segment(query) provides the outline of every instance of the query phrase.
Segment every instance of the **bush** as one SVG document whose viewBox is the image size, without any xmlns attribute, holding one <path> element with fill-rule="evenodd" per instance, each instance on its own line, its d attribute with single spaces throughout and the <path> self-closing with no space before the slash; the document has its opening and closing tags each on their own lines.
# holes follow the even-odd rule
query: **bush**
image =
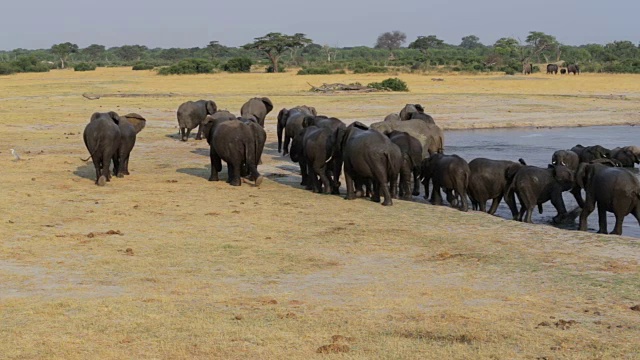
<svg viewBox="0 0 640 360">
<path fill-rule="evenodd" d="M 329 74 L 343 74 L 345 73 L 344 69 L 335 69 L 335 70 L 328 67 L 317 67 L 313 68 L 304 68 L 298 71 L 297 75 L 308 75 Z"/>
<path fill-rule="evenodd" d="M 11 64 L 14 69 L 18 72 L 49 72 L 50 68 L 48 65 L 41 62 L 34 56 L 20 56 Z"/>
<path fill-rule="evenodd" d="M 253 63 L 251 59 L 243 57 L 236 57 L 238 58 L 233 58 L 229 60 L 223 65 L 222 70 L 233 73 L 250 72 Z"/>
<path fill-rule="evenodd" d="M 402 91 L 407 92 L 409 90 L 405 82 L 398 78 L 389 78 L 377 83 L 371 83 L 367 85 L 367 87 L 385 91 Z"/>
<path fill-rule="evenodd" d="M 369 64 L 362 62 L 357 62 L 352 64 L 348 67 L 356 74 L 369 73 L 383 73 L 387 72 L 387 68 L 383 66 L 377 66 Z"/>
<path fill-rule="evenodd" d="M 516 71 L 510 68 L 508 68 L 505 70 L 505 74 L 508 75 L 515 75 L 516 72 L 514 72 Z"/>
<path fill-rule="evenodd" d="M 180 61 L 177 63 L 168 67 L 164 67 L 158 70 L 158 75 L 174 75 L 189 74 L 193 74 L 214 73 L 214 64 L 206 60 L 202 59 L 186 59 Z"/>
<path fill-rule="evenodd" d="M 16 73 L 16 71 L 15 67 L 8 63 L 0 63 L 0 75 L 8 75 Z"/>
<path fill-rule="evenodd" d="M 145 70 L 150 70 L 154 69 L 155 66 L 147 63 L 142 63 L 142 62 L 140 63 L 136 63 L 132 68 L 132 70 L 136 71 Z"/>
<path fill-rule="evenodd" d="M 83 62 L 82 63 L 76 64 L 74 67 L 74 71 L 93 71 L 96 69 L 96 65 L 94 64 Z"/>
</svg>

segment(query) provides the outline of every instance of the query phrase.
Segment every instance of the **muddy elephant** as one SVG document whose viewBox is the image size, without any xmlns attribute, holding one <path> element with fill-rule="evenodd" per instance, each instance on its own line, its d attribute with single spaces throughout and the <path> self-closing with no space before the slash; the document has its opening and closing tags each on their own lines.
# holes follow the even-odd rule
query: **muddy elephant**
<svg viewBox="0 0 640 360">
<path fill-rule="evenodd" d="M 621 168 L 611 167 L 601 164 L 590 164 L 582 163 L 576 175 L 576 181 L 586 192 L 585 204 L 580 215 L 579 230 L 587 231 L 587 218 L 597 205 L 598 210 L 599 226 L 598 233 L 607 234 L 607 212 L 613 213 L 616 219 L 614 228 L 611 234 L 621 235 L 624 217 L 629 214 L 633 215 L 640 226 L 640 181 L 629 171 Z"/>
<path fill-rule="evenodd" d="M 417 139 L 421 143 L 423 150 L 422 158 L 426 158 L 431 154 L 440 153 L 444 151 L 444 135 L 442 131 L 437 125 L 431 124 L 419 119 L 411 119 L 413 120 L 401 121 L 399 122 L 385 121 L 372 124 L 371 129 L 387 134 L 395 130 L 396 131 L 406 132 L 411 136 Z"/>
<path fill-rule="evenodd" d="M 240 113 L 242 118 L 254 118 L 260 126 L 264 127 L 265 116 L 273 110 L 273 104 L 269 98 L 265 97 L 256 97 L 249 100 L 244 104 L 242 105 Z"/>
<path fill-rule="evenodd" d="M 586 147 L 579 144 L 570 149 L 574 152 L 579 155 L 580 162 L 590 162 L 597 159 L 605 158 L 610 159 L 611 157 L 611 150 L 605 148 L 600 145 L 588 146 Z"/>
<path fill-rule="evenodd" d="M 129 122 L 134 128 L 136 132 L 136 134 L 140 133 L 144 128 L 146 125 L 146 119 L 140 115 L 136 113 L 130 113 L 119 117 Z"/>
<path fill-rule="evenodd" d="M 96 185 L 104 186 L 107 181 L 110 181 L 111 177 L 110 167 L 112 159 L 117 156 L 121 140 L 121 136 L 119 126 L 120 118 L 118 114 L 114 112 L 102 113 L 97 112 L 91 115 L 90 121 L 86 126 L 83 133 L 83 139 L 94 165 L 96 173 Z"/>
<path fill-rule="evenodd" d="M 551 161 L 551 165 L 561 165 L 565 166 L 570 170 L 574 172 L 577 171 L 580 161 L 579 155 L 575 152 L 571 150 L 558 150 L 553 153 Z M 573 196 L 580 207 L 583 207 L 584 203 L 581 193 L 580 187 L 575 183 L 570 191 Z"/>
<path fill-rule="evenodd" d="M 572 189 L 574 182 L 574 173 L 564 165 L 554 165 L 550 164 L 547 168 L 543 168 L 532 166 L 526 166 L 520 169 L 509 186 L 505 195 L 505 199 L 512 213 L 513 219 L 530 223 L 534 208 L 538 206 L 539 212 L 542 213 L 542 204 L 550 200 L 557 211 L 554 221 L 559 222 L 566 216 L 567 212 L 562 196 L 562 192 Z M 515 199 L 516 195 L 518 197 L 521 207 L 520 211 L 517 210 Z"/>
<path fill-rule="evenodd" d="M 266 140 L 266 132 L 258 123 L 250 120 L 244 121 L 237 119 L 228 119 L 221 117 L 214 121 L 213 116 L 207 116 L 203 124 L 205 135 L 210 146 L 211 174 L 209 181 L 219 181 L 218 173 L 222 170 L 222 159 L 227 163 L 228 171 L 228 183 L 234 186 L 240 186 L 243 168 L 246 169 L 249 180 L 254 181 L 257 187 L 264 181 L 257 168 Z"/>
<path fill-rule="evenodd" d="M 422 157 L 422 146 L 419 141 L 405 132 L 393 131 L 387 134 L 390 140 L 400 148 L 403 158 L 402 166 L 400 171 L 399 190 L 399 197 L 404 200 L 411 200 L 412 196 L 418 196 L 420 193 L 420 177 Z M 411 190 L 411 183 L 413 177 L 413 190 Z"/>
<path fill-rule="evenodd" d="M 391 113 L 385 117 L 383 121 L 401 121 L 400 115 L 396 113 Z"/>
<path fill-rule="evenodd" d="M 636 163 L 640 163 L 640 157 L 637 146 L 627 146 L 625 147 L 620 147 L 611 149 L 611 159 L 614 160 L 619 161 L 622 167 L 628 167 L 633 168 Z"/>
<path fill-rule="evenodd" d="M 304 105 L 288 109 L 285 108 L 281 109 L 277 117 L 278 152 L 282 152 L 283 156 L 286 156 L 289 152 L 289 146 L 291 139 L 297 135 L 302 129 L 302 123 L 305 116 L 311 115 L 316 116 L 318 111 L 313 107 Z M 283 140 L 283 134 L 284 136 L 284 143 Z"/>
<path fill-rule="evenodd" d="M 574 65 L 569 65 L 567 68 L 567 73 L 573 73 L 574 75 L 579 74 L 580 74 L 580 70 L 578 65 L 576 64 L 572 64 Z"/>
<path fill-rule="evenodd" d="M 547 74 L 557 74 L 559 68 L 557 64 L 548 64 L 547 67 Z"/>
<path fill-rule="evenodd" d="M 404 121 L 409 120 L 410 120 L 413 113 L 424 113 L 424 108 L 419 104 L 406 104 L 399 114 L 400 119 Z"/>
<path fill-rule="evenodd" d="M 468 188 L 468 194 L 474 210 L 479 210 L 486 213 L 486 202 L 492 199 L 492 203 L 488 213 L 492 215 L 495 214 L 508 186 L 519 169 L 526 165 L 522 159 L 518 162 L 503 160 L 495 160 L 483 158 L 476 158 L 469 163 L 470 174 Z"/>
<path fill-rule="evenodd" d="M 531 64 L 525 64 L 523 67 L 523 73 L 524 75 L 528 75 L 533 73 L 533 65 Z"/>
<path fill-rule="evenodd" d="M 441 205 L 442 201 L 441 188 L 445 191 L 447 199 L 451 207 L 457 208 L 463 211 L 468 211 L 467 189 L 469 182 L 470 171 L 468 163 L 458 155 L 445 155 L 438 152 L 423 160 L 421 166 L 421 176 L 425 191 L 425 198 L 429 191 L 429 180 L 433 185 L 430 201 L 435 205 Z"/>
<path fill-rule="evenodd" d="M 177 111 L 177 117 L 180 130 L 181 141 L 187 141 L 191 130 L 198 127 L 198 131 L 196 135 L 196 140 L 202 140 L 202 128 L 200 125 L 207 115 L 213 115 L 217 110 L 217 106 L 215 102 L 210 100 L 200 100 L 196 101 L 188 101 L 180 105 Z"/>
<path fill-rule="evenodd" d="M 346 200 L 356 199 L 355 185 L 372 182 L 373 188 L 371 200 L 375 202 L 380 202 L 381 196 L 385 196 L 382 205 L 392 205 L 392 199 L 396 194 L 398 176 L 402 165 L 402 154 L 400 148 L 396 145 L 386 136 L 379 132 L 370 129 L 365 125 L 356 121 L 343 130 L 339 131 L 340 148 L 343 155 L 345 180 L 347 189 Z"/>
</svg>

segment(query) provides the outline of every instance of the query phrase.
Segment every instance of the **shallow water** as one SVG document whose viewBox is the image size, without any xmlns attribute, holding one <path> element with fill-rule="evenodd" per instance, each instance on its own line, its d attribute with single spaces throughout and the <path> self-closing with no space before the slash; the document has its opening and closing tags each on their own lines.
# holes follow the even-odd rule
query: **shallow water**
<svg viewBox="0 0 640 360">
<path fill-rule="evenodd" d="M 456 154 L 468 161 L 481 157 L 492 159 L 517 161 L 522 158 L 530 165 L 545 167 L 550 163 L 553 152 L 562 149 L 569 149 L 577 144 L 586 146 L 599 144 L 607 148 L 631 145 L 640 145 L 640 128 L 632 126 L 602 126 L 598 127 L 560 128 L 535 128 L 445 131 L 445 146 L 447 154 Z M 553 216 L 558 213 L 548 201 L 543 207 L 543 214 L 539 214 L 536 210 L 532 218 L 534 223 L 550 223 Z M 631 214 L 624 219 L 623 230 L 623 235 L 627 236 L 640 237 L 640 228 L 636 220 Z M 597 231 L 598 222 L 597 209 L 588 218 L 589 231 L 593 232 Z M 510 219 L 511 214 L 503 199 L 495 215 Z M 577 207 L 575 200 L 570 193 L 566 192 L 563 195 L 568 212 Z M 615 219 L 612 214 L 608 214 L 608 231 L 612 230 L 615 223 Z M 562 225 L 563 228 L 577 229 L 577 218 L 575 224 Z M 639 171 L 635 169 L 628 169 L 640 178 Z M 486 207 L 490 207 L 490 200 Z"/>
</svg>

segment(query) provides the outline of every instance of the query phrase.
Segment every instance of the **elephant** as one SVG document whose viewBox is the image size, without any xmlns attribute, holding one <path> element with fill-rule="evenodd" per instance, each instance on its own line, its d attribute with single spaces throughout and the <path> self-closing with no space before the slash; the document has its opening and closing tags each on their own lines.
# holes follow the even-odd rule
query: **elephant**
<svg viewBox="0 0 640 360">
<path fill-rule="evenodd" d="M 339 190 L 340 184 L 339 180 L 342 163 L 341 158 L 338 167 L 335 163 L 336 143 L 337 139 L 336 132 L 328 127 L 320 127 L 315 125 L 311 125 L 304 128 L 294 139 L 291 149 L 291 156 L 292 160 L 298 159 L 301 165 L 301 170 L 305 166 L 308 179 L 306 184 L 310 186 L 314 192 L 327 194 L 330 192 L 333 194 L 339 194 Z M 344 126 L 341 130 L 345 130 Z"/>
<path fill-rule="evenodd" d="M 410 120 L 417 119 L 421 120 L 429 124 L 435 125 L 435 122 L 433 118 L 429 114 L 421 113 L 412 113 L 411 116 Z"/>
<path fill-rule="evenodd" d="M 547 74 L 557 74 L 559 68 L 557 64 L 548 64 L 547 67 Z"/>
<path fill-rule="evenodd" d="M 411 119 L 411 115 L 414 113 L 424 113 L 424 108 L 419 104 L 406 104 L 404 108 L 400 111 L 399 115 L 400 119 L 404 121 L 409 120 Z"/>
<path fill-rule="evenodd" d="M 558 150 L 553 153 L 551 165 L 562 165 L 567 167 L 570 171 L 576 172 L 580 163 L 580 159 L 578 154 L 571 150 Z M 580 187 L 575 183 L 570 191 L 576 200 L 579 206 L 582 207 L 584 206 L 584 201 L 582 197 Z"/>
<path fill-rule="evenodd" d="M 201 124 L 207 115 L 213 115 L 217 110 L 217 106 L 215 102 L 210 100 L 199 100 L 197 101 L 188 101 L 180 105 L 177 111 L 177 117 L 180 129 L 181 139 L 183 141 L 187 141 L 191 130 L 198 126 L 198 131 L 196 136 L 196 140 L 202 140 L 202 128 Z"/>
<path fill-rule="evenodd" d="M 372 124 L 370 128 L 385 134 L 387 134 L 395 130 L 407 133 L 420 141 L 423 151 L 422 158 L 426 158 L 431 154 L 440 153 L 444 151 L 444 135 L 442 131 L 437 125 L 431 124 L 419 119 L 410 120 L 397 122 L 385 121 Z"/>
<path fill-rule="evenodd" d="M 547 168 L 543 168 L 532 166 L 526 166 L 520 169 L 515 175 L 505 194 L 505 199 L 513 215 L 513 219 L 530 223 L 533 211 L 537 204 L 541 214 L 542 212 L 542 204 L 550 200 L 558 213 L 554 218 L 554 222 L 559 222 L 567 213 L 565 205 L 562 196 L 562 192 L 570 190 L 574 184 L 574 173 L 567 166 L 549 164 Z M 521 207 L 518 213 L 515 200 L 517 194 Z"/>
<path fill-rule="evenodd" d="M 400 198 L 404 200 L 411 200 L 411 195 L 416 196 L 420 195 L 420 178 L 422 155 L 422 146 L 419 141 L 405 132 L 393 131 L 387 134 L 386 134 L 392 142 L 400 148 L 403 158 L 402 166 L 400 171 L 399 194 Z M 411 176 L 413 173 L 413 191 L 410 190 L 411 186 Z"/>
<path fill-rule="evenodd" d="M 492 203 L 488 213 L 492 215 L 496 212 L 499 205 L 510 183 L 515 175 L 526 163 L 521 159 L 517 162 L 505 160 L 495 160 L 483 158 L 477 158 L 469 162 L 470 173 L 468 186 L 467 190 L 474 210 L 479 210 L 486 213 L 486 202 L 492 198 Z"/>
<path fill-rule="evenodd" d="M 564 75 L 565 74 L 567 73 L 567 69 L 563 68 L 561 69 L 560 70 L 560 74 Z"/>
<path fill-rule="evenodd" d="M 302 123 L 305 116 L 311 115 L 316 116 L 318 111 L 313 107 L 304 105 L 288 109 L 285 108 L 281 109 L 277 117 L 278 120 L 277 125 L 278 147 L 278 152 L 282 152 L 283 156 L 286 156 L 289 152 L 289 146 L 291 139 L 299 133 L 302 129 Z M 284 145 L 283 142 L 283 131 L 284 133 Z"/>
<path fill-rule="evenodd" d="M 525 64 L 523 67 L 523 74 L 526 75 L 532 74 L 533 70 L 533 65 L 531 64 Z"/>
<path fill-rule="evenodd" d="M 114 174 L 118 177 L 124 177 L 124 175 L 130 175 L 128 168 L 130 155 L 135 145 L 137 132 L 135 126 L 127 121 L 120 117 L 121 120 L 118 123 L 120 134 L 120 145 L 117 152 L 116 157 L 114 157 Z"/>
<path fill-rule="evenodd" d="M 377 131 L 370 129 L 365 125 L 357 121 L 348 126 L 345 130 L 338 130 L 338 138 L 340 142 L 340 149 L 343 155 L 345 180 L 347 189 L 346 199 L 351 200 L 356 198 L 355 183 L 366 184 L 371 181 L 373 185 L 372 201 L 380 203 L 381 195 L 385 197 L 381 205 L 392 206 L 392 197 L 396 195 L 398 177 L 402 163 L 402 154 L 400 148 L 391 141 L 388 137 Z"/>
<path fill-rule="evenodd" d="M 303 127 L 316 126 L 330 130 L 332 138 L 328 139 L 327 147 L 331 154 L 327 164 L 333 183 L 338 185 L 332 189 L 332 194 L 339 194 L 339 179 L 342 172 L 343 163 L 342 154 L 339 148 L 339 139 L 337 138 L 340 130 L 346 130 L 346 124 L 340 120 L 334 117 L 318 116 L 306 116 L 303 120 Z"/>
<path fill-rule="evenodd" d="M 121 118 L 127 121 L 132 125 L 133 125 L 136 132 L 136 134 L 140 133 L 144 128 L 146 124 L 146 119 L 140 115 L 136 113 L 130 113 L 123 116 L 120 116 Z"/>
<path fill-rule="evenodd" d="M 574 65 L 569 65 L 567 68 L 567 73 L 573 73 L 573 75 L 580 74 L 580 70 L 578 65 L 576 64 L 572 64 Z"/>
<path fill-rule="evenodd" d="M 222 168 L 221 159 L 227 163 L 228 171 L 228 183 L 234 186 L 240 186 L 242 173 L 245 167 L 250 180 L 255 181 L 255 185 L 259 186 L 264 178 L 259 174 L 257 166 L 263 150 L 266 139 L 266 131 L 255 121 L 244 121 L 237 119 L 229 119 L 222 117 L 214 120 L 214 116 L 207 116 L 203 124 L 203 131 L 210 146 L 211 174 L 209 181 L 219 181 L 218 174 Z"/>
<path fill-rule="evenodd" d="M 638 149 L 634 146 L 627 146 L 625 147 L 618 147 L 611 150 L 611 159 L 614 160 L 619 161 L 622 167 L 628 167 L 633 168 L 636 163 L 640 163 L 640 157 L 637 151 L 635 152 L 633 151 Z"/>
<path fill-rule="evenodd" d="M 384 118 L 384 121 L 401 121 L 400 115 L 395 113 L 392 113 L 388 115 Z"/>
<path fill-rule="evenodd" d="M 273 110 L 273 104 L 268 97 L 256 97 L 249 100 L 244 104 L 242 105 L 240 113 L 242 118 L 249 118 L 253 117 L 257 122 L 260 126 L 264 128 L 264 123 L 266 115 Z"/>
<path fill-rule="evenodd" d="M 86 126 L 83 133 L 83 139 L 94 165 L 96 173 L 96 185 L 103 186 L 111 179 L 110 166 L 112 159 L 117 158 L 118 150 L 120 146 L 121 138 L 120 130 L 118 125 L 120 118 L 118 114 L 114 112 L 102 113 L 97 112 L 92 114 L 90 121 Z"/>
<path fill-rule="evenodd" d="M 470 172 L 469 164 L 464 159 L 457 155 L 445 155 L 441 153 L 437 153 L 423 160 L 421 164 L 421 176 L 425 191 L 425 198 L 429 191 L 429 180 L 433 181 L 433 188 L 431 196 L 431 203 L 435 205 L 442 205 L 442 197 L 440 189 L 444 189 L 449 203 L 451 207 L 456 207 L 463 211 L 468 211 L 467 190 L 469 182 Z"/>
<path fill-rule="evenodd" d="M 607 234 L 607 221 L 606 212 L 614 213 L 616 220 L 612 234 L 621 235 L 624 217 L 629 214 L 633 215 L 640 226 L 640 181 L 633 174 L 626 170 L 601 164 L 593 164 L 581 163 L 576 176 L 576 181 L 586 192 L 585 204 L 580 215 L 579 230 L 587 231 L 587 218 L 597 205 L 598 209 L 599 227 L 598 233 Z"/>
<path fill-rule="evenodd" d="M 605 148 L 599 145 L 589 146 L 585 147 L 579 144 L 570 149 L 574 152 L 579 155 L 580 162 L 590 162 L 596 159 L 605 158 L 611 159 L 611 150 Z"/>
</svg>

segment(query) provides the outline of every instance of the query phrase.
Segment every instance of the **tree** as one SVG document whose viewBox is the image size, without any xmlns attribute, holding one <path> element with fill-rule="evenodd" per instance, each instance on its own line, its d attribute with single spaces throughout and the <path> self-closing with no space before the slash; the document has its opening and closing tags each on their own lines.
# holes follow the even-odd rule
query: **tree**
<svg viewBox="0 0 640 360">
<path fill-rule="evenodd" d="M 400 46 L 406 42 L 406 34 L 400 31 L 396 30 L 397 31 L 381 33 L 377 39 L 375 46 L 375 48 L 381 49 L 394 50 L 400 48 Z"/>
<path fill-rule="evenodd" d="M 417 49 L 423 51 L 426 55 L 428 49 L 437 48 L 443 45 L 444 41 L 439 39 L 434 35 L 430 35 L 428 36 L 419 36 L 414 42 L 410 43 L 408 47 L 411 49 Z"/>
<path fill-rule="evenodd" d="M 474 35 L 470 35 L 463 37 L 461 40 L 460 47 L 469 50 L 479 48 L 484 46 L 480 43 L 480 42 L 478 37 Z"/>
<path fill-rule="evenodd" d="M 274 73 L 279 72 L 278 60 L 286 50 L 290 50 L 302 47 L 307 44 L 313 43 L 310 39 L 306 38 L 305 34 L 299 33 L 292 35 L 285 35 L 277 32 L 273 32 L 261 37 L 255 38 L 255 42 L 241 46 L 245 49 L 249 50 L 254 49 L 264 53 L 268 57 L 272 64 Z"/>
<path fill-rule="evenodd" d="M 68 42 L 64 43 L 56 44 L 51 47 L 51 52 L 59 58 L 61 62 L 61 68 L 64 69 L 65 67 L 65 62 L 71 53 L 75 53 L 79 50 L 78 45 Z"/>
<path fill-rule="evenodd" d="M 223 45 L 219 44 L 219 41 L 210 41 L 208 45 L 207 44 L 207 49 L 212 59 L 213 60 L 224 55 L 224 54 L 228 53 L 227 47 Z"/>
<path fill-rule="evenodd" d="M 547 56 L 543 53 L 546 51 L 550 51 L 552 50 L 558 52 L 560 48 L 560 45 L 554 36 L 549 35 L 542 32 L 531 31 L 526 39 L 526 44 L 530 47 L 529 52 L 526 57 L 525 62 L 534 58 L 539 62 L 540 62 L 539 56 L 542 55 L 545 57 L 545 62 L 549 61 Z"/>
<path fill-rule="evenodd" d="M 147 46 L 135 45 L 125 45 L 115 49 L 115 54 L 125 61 L 131 61 L 138 60 L 138 62 L 146 50 L 148 50 Z"/>
<path fill-rule="evenodd" d="M 92 44 L 86 48 L 82 49 L 82 54 L 84 54 L 88 59 L 92 61 L 96 61 L 102 57 L 104 55 L 105 51 L 105 46 L 96 44 Z"/>
</svg>

